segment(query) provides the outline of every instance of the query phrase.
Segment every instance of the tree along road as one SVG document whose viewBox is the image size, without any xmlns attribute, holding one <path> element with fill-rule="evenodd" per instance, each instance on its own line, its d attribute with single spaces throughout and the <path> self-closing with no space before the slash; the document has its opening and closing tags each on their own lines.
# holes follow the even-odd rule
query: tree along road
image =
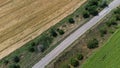
<svg viewBox="0 0 120 68">
<path fill-rule="evenodd" d="M 96 24 L 109 13 L 112 11 L 110 10 L 112 10 L 120 5 L 120 0 L 115 0 L 109 4 L 109 6 L 102 10 L 98 15 L 94 17 L 88 22 L 81 27 L 79 28 L 64 40 L 54 49 L 44 57 L 36 64 L 31 68 L 45 68 L 46 64 L 47 65 L 61 53 L 69 46 L 76 40 L 81 36 L 92 27 Z"/>
</svg>

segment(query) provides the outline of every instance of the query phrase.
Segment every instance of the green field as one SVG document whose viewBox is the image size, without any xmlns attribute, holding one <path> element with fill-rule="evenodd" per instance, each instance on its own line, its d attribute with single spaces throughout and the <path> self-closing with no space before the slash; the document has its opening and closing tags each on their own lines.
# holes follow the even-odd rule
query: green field
<svg viewBox="0 0 120 68">
<path fill-rule="evenodd" d="M 94 53 L 93 54 L 82 66 L 82 68 L 120 68 L 120 29 L 116 31 L 113 35 L 107 42 L 106 44 L 97 51 Z"/>
</svg>

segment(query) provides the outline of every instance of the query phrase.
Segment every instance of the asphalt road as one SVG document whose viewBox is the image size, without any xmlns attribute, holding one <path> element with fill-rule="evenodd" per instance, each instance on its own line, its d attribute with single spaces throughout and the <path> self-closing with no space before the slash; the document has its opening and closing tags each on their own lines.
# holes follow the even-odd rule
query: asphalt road
<svg viewBox="0 0 120 68">
<path fill-rule="evenodd" d="M 81 36 L 92 27 L 96 24 L 109 13 L 111 13 L 109 12 L 120 5 L 120 0 L 115 0 L 109 4 L 109 6 L 102 10 L 99 14 L 99 15 L 94 17 L 88 22 L 81 27 L 79 28 L 64 40 L 62 41 L 64 42 L 62 42 L 54 49 L 44 57 L 37 63 L 31 68 L 45 68 L 46 64 L 47 65 L 61 53 L 69 46 L 76 40 Z"/>
</svg>

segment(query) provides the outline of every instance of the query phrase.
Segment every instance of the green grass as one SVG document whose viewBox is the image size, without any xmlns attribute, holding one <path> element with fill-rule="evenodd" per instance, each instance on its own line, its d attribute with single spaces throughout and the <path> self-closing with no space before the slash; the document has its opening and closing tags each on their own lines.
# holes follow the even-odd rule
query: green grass
<svg viewBox="0 0 120 68">
<path fill-rule="evenodd" d="M 93 54 L 82 66 L 82 68 L 120 68 L 120 63 L 119 65 L 120 61 L 120 29 L 116 31 L 113 35 L 107 42 L 106 44 L 97 51 L 94 53 Z"/>
</svg>

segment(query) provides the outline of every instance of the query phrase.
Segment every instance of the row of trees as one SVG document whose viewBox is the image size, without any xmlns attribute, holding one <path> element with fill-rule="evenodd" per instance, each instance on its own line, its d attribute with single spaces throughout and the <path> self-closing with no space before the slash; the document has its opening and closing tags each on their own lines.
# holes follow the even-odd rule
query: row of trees
<svg viewBox="0 0 120 68">
<path fill-rule="evenodd" d="M 63 30 L 58 28 L 58 29 L 51 29 L 51 30 L 49 30 L 49 33 L 46 34 L 45 33 L 41 35 L 42 36 L 36 39 L 35 41 L 32 42 L 30 45 L 30 47 L 28 49 L 29 52 L 35 52 L 35 51 L 38 51 L 38 48 L 41 52 L 44 52 L 49 46 L 52 43 L 54 38 L 57 37 L 58 35 L 63 35 L 65 33 Z M 39 48 L 38 47 L 39 47 Z"/>
<path fill-rule="evenodd" d="M 45 34 L 43 35 L 39 38 L 38 37 L 37 41 L 31 43 L 29 49 L 30 52 L 34 52 L 37 51 L 36 48 L 37 50 L 36 46 L 40 44 L 42 45 L 40 48 L 43 53 L 49 46 L 53 41 L 53 39 L 57 37 L 59 35 L 63 35 L 65 33 L 63 29 L 59 29 L 58 27 L 58 29 L 54 28 L 51 28 L 47 34 L 43 33 Z M 72 18 L 69 18 L 68 21 L 70 24 L 74 24 L 75 22 L 76 21 Z"/>
<path fill-rule="evenodd" d="M 88 4 L 85 6 L 85 11 L 83 13 L 83 17 L 85 18 L 89 18 L 91 14 L 92 15 L 94 16 L 98 15 L 99 10 L 97 9 L 103 8 L 107 6 L 108 6 L 107 1 L 99 0 L 89 0 Z"/>
</svg>

